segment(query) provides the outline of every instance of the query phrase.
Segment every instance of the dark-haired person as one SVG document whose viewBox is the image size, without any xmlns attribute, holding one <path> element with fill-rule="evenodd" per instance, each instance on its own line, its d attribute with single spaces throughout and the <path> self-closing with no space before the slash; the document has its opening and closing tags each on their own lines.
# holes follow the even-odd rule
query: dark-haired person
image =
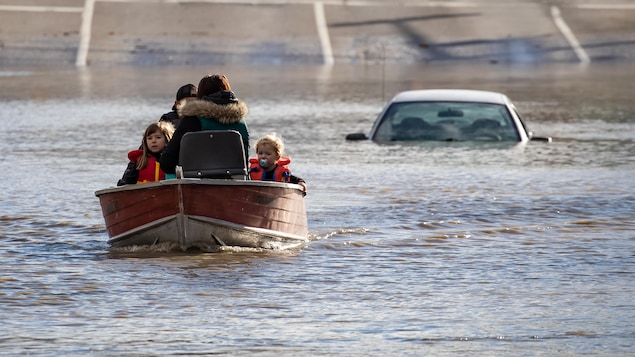
<svg viewBox="0 0 635 357">
<path fill-rule="evenodd" d="M 198 86 L 198 100 L 190 100 L 176 109 L 182 118 L 168 146 L 162 154 L 160 160 L 161 169 L 168 174 L 174 174 L 176 165 L 178 165 L 181 138 L 188 132 L 207 130 L 236 130 L 241 134 L 246 156 L 249 152 L 249 133 L 245 118 L 249 111 L 245 102 L 237 98 L 232 90 L 227 77 L 221 74 L 210 74 L 201 79 Z"/>
<path fill-rule="evenodd" d="M 179 88 L 176 94 L 176 99 L 172 107 L 172 111 L 166 113 L 161 116 L 160 121 L 168 121 L 172 123 L 175 128 L 177 128 L 180 122 L 181 118 L 177 112 L 177 108 L 183 105 L 186 101 L 198 98 L 197 97 L 197 87 L 192 84 L 186 84 Z"/>
</svg>

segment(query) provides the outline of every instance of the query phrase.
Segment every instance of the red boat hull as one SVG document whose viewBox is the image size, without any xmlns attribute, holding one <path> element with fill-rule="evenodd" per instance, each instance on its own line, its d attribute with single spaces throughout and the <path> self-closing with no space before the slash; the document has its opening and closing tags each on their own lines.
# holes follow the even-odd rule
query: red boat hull
<svg viewBox="0 0 635 357">
<path fill-rule="evenodd" d="M 236 246 L 275 249 L 285 249 L 301 246 L 307 243 L 308 228 L 304 198 L 299 185 L 271 182 L 232 180 L 192 179 L 177 179 L 137 185 L 130 185 L 102 190 L 95 193 L 100 200 L 107 230 L 110 237 L 109 243 L 114 246 L 145 245 L 172 243 L 185 250 L 195 246 L 205 250 L 215 250 L 221 246 Z"/>
</svg>

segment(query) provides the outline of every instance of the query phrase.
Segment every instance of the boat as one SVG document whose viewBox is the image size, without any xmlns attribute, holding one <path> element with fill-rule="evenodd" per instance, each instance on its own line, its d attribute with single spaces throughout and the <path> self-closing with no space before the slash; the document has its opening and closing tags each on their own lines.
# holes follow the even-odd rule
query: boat
<svg viewBox="0 0 635 357">
<path fill-rule="evenodd" d="M 107 188 L 94 192 L 99 199 L 109 238 L 108 243 L 113 247 L 150 246 L 165 245 L 177 247 L 182 250 L 199 249 L 206 252 L 213 252 L 228 247 L 237 247 L 282 250 L 301 248 L 308 243 L 308 228 L 303 188 L 299 185 L 279 182 L 249 180 L 240 133 L 233 131 L 202 131 L 183 135 L 176 178 L 155 182 Z"/>
<path fill-rule="evenodd" d="M 136 185 L 130 185 L 100 190 L 95 193 L 100 202 L 107 230 L 110 238 L 108 242 L 113 247 L 140 245 L 174 244 L 184 250 L 198 248 L 204 251 L 215 251 L 224 246 L 232 246 L 271 249 L 285 249 L 301 247 L 308 242 L 307 220 L 301 186 L 274 182 L 184 178 Z"/>
</svg>

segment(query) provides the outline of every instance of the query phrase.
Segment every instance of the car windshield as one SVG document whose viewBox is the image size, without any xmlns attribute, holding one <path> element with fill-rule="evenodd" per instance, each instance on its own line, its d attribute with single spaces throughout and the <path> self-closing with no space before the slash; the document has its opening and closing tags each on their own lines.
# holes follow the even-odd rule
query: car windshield
<svg viewBox="0 0 635 357">
<path fill-rule="evenodd" d="M 402 103 L 393 103 L 387 110 L 375 132 L 373 140 L 382 141 L 416 140 L 421 141 L 429 140 L 440 141 L 466 141 L 470 140 L 483 141 L 520 141 L 519 135 L 509 112 L 504 105 L 485 103 L 447 102 L 404 102 Z"/>
</svg>

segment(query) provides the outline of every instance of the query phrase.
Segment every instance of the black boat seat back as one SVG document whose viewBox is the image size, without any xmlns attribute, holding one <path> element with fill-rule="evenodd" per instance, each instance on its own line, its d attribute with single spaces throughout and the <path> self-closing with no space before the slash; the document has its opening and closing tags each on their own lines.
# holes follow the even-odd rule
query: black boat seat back
<svg viewBox="0 0 635 357">
<path fill-rule="evenodd" d="M 207 131 L 189 132 L 182 136 L 179 155 L 179 165 L 182 172 L 182 177 L 187 178 L 241 179 L 247 179 L 248 175 L 248 170 L 246 164 L 246 158 L 241 134 L 233 130 L 205 130 Z"/>
</svg>

